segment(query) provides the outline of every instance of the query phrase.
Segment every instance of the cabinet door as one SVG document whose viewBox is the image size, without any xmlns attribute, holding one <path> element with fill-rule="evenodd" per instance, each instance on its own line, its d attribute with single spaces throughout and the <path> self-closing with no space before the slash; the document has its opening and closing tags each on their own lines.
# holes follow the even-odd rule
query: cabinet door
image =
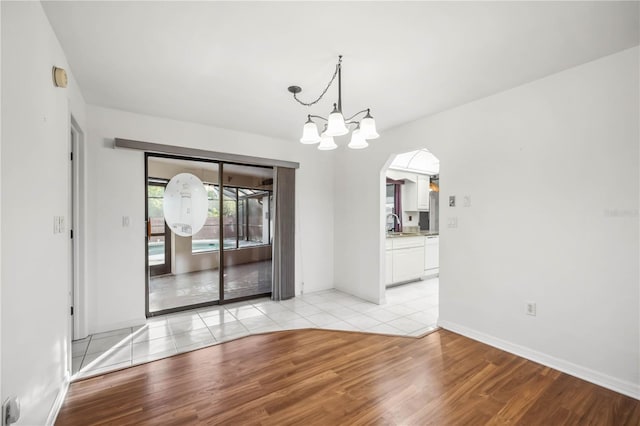
<svg viewBox="0 0 640 426">
<path fill-rule="evenodd" d="M 425 245 L 425 252 L 424 269 L 429 270 L 439 268 L 439 237 L 427 237 Z"/>
<path fill-rule="evenodd" d="M 387 285 L 393 283 L 393 258 L 392 253 L 394 253 L 390 250 L 386 250 L 386 265 L 385 284 Z"/>
<path fill-rule="evenodd" d="M 392 274 L 393 282 L 398 282 L 411 280 L 419 278 L 424 274 L 424 247 L 415 247 L 413 248 L 401 249 L 393 250 L 393 269 Z"/>
<path fill-rule="evenodd" d="M 418 211 L 429 211 L 429 201 L 430 181 L 430 177 L 422 175 L 418 175 L 417 180 L 417 205 Z"/>
<path fill-rule="evenodd" d="M 402 190 L 402 210 L 412 212 L 418 211 L 417 198 L 417 184 L 408 180 L 401 186 Z"/>
</svg>

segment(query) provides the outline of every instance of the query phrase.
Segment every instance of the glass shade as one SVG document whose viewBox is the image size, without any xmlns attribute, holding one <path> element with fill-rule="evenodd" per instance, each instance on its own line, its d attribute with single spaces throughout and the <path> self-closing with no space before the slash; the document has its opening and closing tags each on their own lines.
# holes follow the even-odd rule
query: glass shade
<svg viewBox="0 0 640 426">
<path fill-rule="evenodd" d="M 325 133 L 323 133 L 321 137 L 321 141 L 318 147 L 319 150 L 332 150 L 337 148 L 337 146 L 334 141 L 333 137 L 329 136 Z"/>
<path fill-rule="evenodd" d="M 302 138 L 300 140 L 301 143 L 306 144 L 314 144 L 320 142 L 321 139 L 316 125 L 314 122 L 309 119 L 304 125 Z"/>
<path fill-rule="evenodd" d="M 360 123 L 360 128 L 361 134 L 364 139 L 375 139 L 379 137 L 379 135 L 376 130 L 376 125 L 374 119 L 368 114 Z"/>
<path fill-rule="evenodd" d="M 334 107 L 334 111 L 329 115 L 328 120 L 328 124 L 326 132 L 325 131 L 326 135 L 331 137 L 344 135 L 348 133 L 348 128 L 346 127 L 343 115 Z"/>
<path fill-rule="evenodd" d="M 361 132 L 359 128 L 358 128 L 353 131 L 350 143 L 348 145 L 349 148 L 354 149 L 362 149 L 368 147 L 368 144 L 366 140 L 362 136 Z"/>
<path fill-rule="evenodd" d="M 201 180 L 192 174 L 188 173 L 180 173 L 172 178 L 167 185 L 164 193 L 163 202 L 163 207 L 164 217 L 167 224 L 171 231 L 180 236 L 191 236 L 198 232 L 204 226 L 208 212 L 208 199 L 206 190 Z"/>
</svg>

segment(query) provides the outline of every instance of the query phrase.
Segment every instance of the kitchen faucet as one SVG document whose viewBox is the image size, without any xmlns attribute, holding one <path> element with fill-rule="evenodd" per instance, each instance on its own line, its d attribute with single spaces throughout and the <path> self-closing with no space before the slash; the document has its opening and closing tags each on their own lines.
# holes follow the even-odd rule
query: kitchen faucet
<svg viewBox="0 0 640 426">
<path fill-rule="evenodd" d="M 395 220 L 396 218 L 398 224 L 401 225 L 401 221 L 398 215 L 393 213 L 391 213 L 386 216 L 387 221 L 386 219 L 387 223 L 390 216 L 395 217 Z M 395 227 L 393 224 L 392 227 L 386 231 L 391 232 L 394 228 Z"/>
</svg>

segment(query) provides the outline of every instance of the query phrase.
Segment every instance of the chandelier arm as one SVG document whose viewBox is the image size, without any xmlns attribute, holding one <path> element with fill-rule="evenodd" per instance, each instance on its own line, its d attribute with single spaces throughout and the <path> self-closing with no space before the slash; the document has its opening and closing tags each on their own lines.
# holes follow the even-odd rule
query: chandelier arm
<svg viewBox="0 0 640 426">
<path fill-rule="evenodd" d="M 338 74 L 342 60 L 342 56 L 340 54 L 338 63 L 336 66 L 334 73 L 331 79 L 323 91 L 316 100 L 308 103 L 302 101 L 297 97 L 297 93 L 293 93 L 293 96 L 296 101 L 302 105 L 307 107 L 312 106 L 319 102 L 324 96 L 335 80 Z"/>
<path fill-rule="evenodd" d="M 313 118 L 317 118 L 328 122 L 328 119 L 324 117 L 316 115 L 309 115 L 309 117 Z"/>
<path fill-rule="evenodd" d="M 350 117 L 345 119 L 345 122 L 348 121 L 352 120 L 354 118 L 358 115 L 367 112 L 369 112 L 370 109 L 368 108 L 366 109 L 365 109 L 356 113 Z"/>
</svg>

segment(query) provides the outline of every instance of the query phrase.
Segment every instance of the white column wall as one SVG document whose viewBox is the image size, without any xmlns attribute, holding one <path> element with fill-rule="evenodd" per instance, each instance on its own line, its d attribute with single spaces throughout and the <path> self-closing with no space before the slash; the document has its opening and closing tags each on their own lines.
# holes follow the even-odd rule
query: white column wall
<svg viewBox="0 0 640 426">
<path fill-rule="evenodd" d="M 90 287 L 89 332 L 99 332 L 144 322 L 145 275 L 144 154 L 139 151 L 112 148 L 114 137 L 238 154 L 299 162 L 301 166 L 296 173 L 296 292 L 305 291 L 315 291 L 333 288 L 333 206 L 332 153 L 322 153 L 310 146 L 304 146 L 294 141 L 285 141 L 263 136 L 92 106 L 88 106 L 89 129 L 87 178 L 88 195 L 88 231 L 91 244 L 88 265 Z M 122 216 L 130 216 L 130 227 L 122 228 Z"/>
<path fill-rule="evenodd" d="M 1 280 L 2 285 L 1 316 L 2 375 L 0 402 L 11 396 L 17 396 L 22 406 L 20 425 L 40 425 L 52 420 L 56 403 L 61 402 L 68 376 L 70 340 L 70 314 L 69 310 L 70 268 L 69 208 L 70 194 L 69 172 L 70 168 L 69 151 L 70 113 L 83 128 L 85 121 L 84 101 L 61 48 L 39 2 L 2 2 L 2 64 L 1 229 L 2 261 Z M 52 79 L 53 65 L 67 69 L 69 88 L 55 88 Z M 53 234 L 53 216 L 63 216 L 65 220 L 64 232 Z"/>
<path fill-rule="evenodd" d="M 440 183 L 440 325 L 504 348 L 622 392 L 640 397 L 639 184 L 639 55 L 636 47 L 385 132 L 367 151 L 342 153 L 336 160 L 335 181 L 335 287 L 373 301 L 384 300 L 383 181 L 381 170 L 394 154 L 427 147 L 439 158 L 441 166 Z M 525 301 L 537 302 L 537 317 L 525 315 Z M 458 207 L 448 208 L 448 196 L 456 194 Z M 458 220 L 458 228 L 447 228 L 449 217 Z M 471 196 L 471 207 L 463 207 L 463 196 Z"/>
</svg>

